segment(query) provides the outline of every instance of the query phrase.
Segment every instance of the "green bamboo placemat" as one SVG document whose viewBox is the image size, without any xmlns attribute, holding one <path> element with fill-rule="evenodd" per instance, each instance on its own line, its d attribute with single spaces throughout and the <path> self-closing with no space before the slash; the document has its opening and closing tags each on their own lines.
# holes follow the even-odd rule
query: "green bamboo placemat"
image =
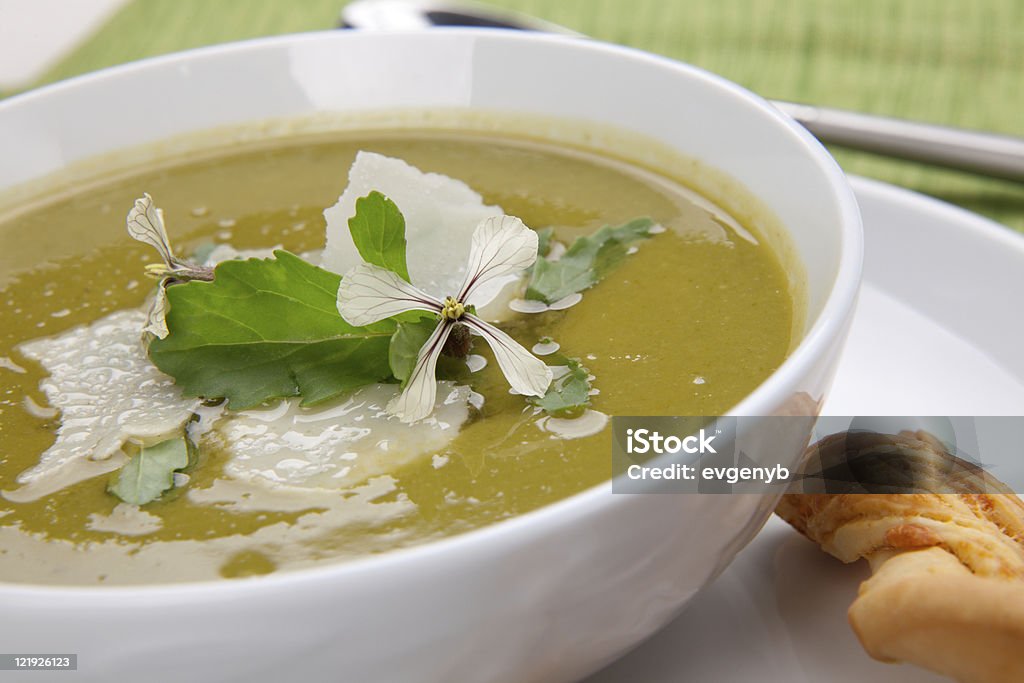
<svg viewBox="0 0 1024 683">
<path fill-rule="evenodd" d="M 1024 4 L 1018 0 L 492 0 L 494 4 L 552 20 L 600 39 L 626 44 L 686 61 L 720 74 L 766 96 L 1024 136 L 1024 38 Z M 44 80 L 51 81 L 135 59 L 198 46 L 265 35 L 330 28 L 336 24 L 342 0 L 133 0 L 91 39 L 63 61 Z M 940 197 L 1024 231 L 1024 186 L 833 149 L 844 169 Z"/>
</svg>

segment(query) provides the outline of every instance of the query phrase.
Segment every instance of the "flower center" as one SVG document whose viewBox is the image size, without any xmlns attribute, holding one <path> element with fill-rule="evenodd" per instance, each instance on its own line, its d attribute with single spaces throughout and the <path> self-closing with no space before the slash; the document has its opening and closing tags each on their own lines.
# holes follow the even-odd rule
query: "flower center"
<svg viewBox="0 0 1024 683">
<path fill-rule="evenodd" d="M 210 281 L 214 280 L 214 269 L 210 267 L 197 265 L 189 262 L 175 262 L 170 264 L 158 263 L 149 264 L 145 266 L 146 275 L 157 279 L 170 278 L 177 282 L 185 282 L 193 280 Z"/>
<path fill-rule="evenodd" d="M 145 266 L 145 271 L 147 275 L 156 278 L 160 278 L 172 274 L 172 269 L 168 266 L 162 263 L 152 263 Z"/>
<path fill-rule="evenodd" d="M 440 314 L 442 319 L 455 321 L 460 319 L 465 313 L 465 305 L 454 298 L 449 296 L 445 298 Z"/>
</svg>

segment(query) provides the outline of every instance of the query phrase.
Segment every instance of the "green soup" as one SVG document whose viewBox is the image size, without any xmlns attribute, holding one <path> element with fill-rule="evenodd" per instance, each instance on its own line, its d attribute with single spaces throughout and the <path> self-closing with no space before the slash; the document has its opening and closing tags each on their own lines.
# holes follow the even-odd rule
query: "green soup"
<svg viewBox="0 0 1024 683">
<path fill-rule="evenodd" d="M 58 584 L 149 583 L 246 576 L 382 552 L 456 534 L 517 515 L 591 487 L 610 477 L 609 428 L 600 419 L 615 415 L 708 415 L 726 412 L 781 364 L 791 346 L 794 295 L 777 255 L 762 239 L 709 214 L 682 183 L 622 162 L 556 146 L 510 138 L 427 132 L 345 134 L 257 145 L 198 160 L 171 160 L 10 211 L 0 224 L 0 491 L 0 580 Z M 201 457 L 188 482 L 140 510 L 130 510 L 106 490 L 110 475 L 96 476 L 27 501 L 15 495 L 18 474 L 35 465 L 53 440 L 62 416 L 49 411 L 40 383 L 47 373 L 18 350 L 25 341 L 65 332 L 119 310 L 142 306 L 153 287 L 142 271 L 154 255 L 125 235 L 123 215 L 143 190 L 160 199 L 174 244 L 184 254 L 216 242 L 244 248 L 282 246 L 296 253 L 324 246 L 323 209 L 334 203 L 345 184 L 345 175 L 358 149 L 378 152 L 460 180 L 534 229 L 550 226 L 560 242 L 647 215 L 668 229 L 648 241 L 570 309 L 512 317 L 501 326 L 528 348 L 545 337 L 557 341 L 561 353 L 580 358 L 595 378 L 588 429 L 571 439 L 544 420 L 556 419 L 523 410 L 523 397 L 512 395 L 488 348 L 478 342 L 472 351 L 492 362 L 461 380 L 487 399 L 445 448 L 400 463 L 346 491 L 285 491 L 230 479 L 224 472 L 228 446 L 212 431 L 200 444 Z"/>
</svg>

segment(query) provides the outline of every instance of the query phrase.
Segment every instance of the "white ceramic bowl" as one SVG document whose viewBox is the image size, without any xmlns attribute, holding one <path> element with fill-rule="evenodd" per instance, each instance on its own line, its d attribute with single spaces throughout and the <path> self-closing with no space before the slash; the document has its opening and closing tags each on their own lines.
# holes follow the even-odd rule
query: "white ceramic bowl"
<svg viewBox="0 0 1024 683">
<path fill-rule="evenodd" d="M 245 680 L 250 681 L 570 681 L 592 672 L 659 628 L 724 567 L 765 521 L 775 501 L 738 495 L 613 495 L 608 483 L 526 515 L 450 539 L 363 560 L 241 581 L 144 587 L 62 588 L 0 584 L 0 641 L 3 651 L 79 653 L 78 674 L 54 673 L 52 680 L 113 681 Z M 819 399 L 827 390 L 857 294 L 861 253 L 860 220 L 853 196 L 836 164 L 812 137 L 761 99 L 702 70 L 633 50 L 582 40 L 481 30 L 441 30 L 406 34 L 323 33 L 292 36 L 215 47 L 127 65 L 0 102 L 0 190 L 31 181 L 82 159 L 192 131 L 275 117 L 408 106 L 507 109 L 608 124 L 649 136 L 730 175 L 763 201 L 785 225 L 808 272 L 808 323 L 804 339 L 784 365 L 733 411 L 744 414 L 771 414 L 800 391 Z"/>
</svg>

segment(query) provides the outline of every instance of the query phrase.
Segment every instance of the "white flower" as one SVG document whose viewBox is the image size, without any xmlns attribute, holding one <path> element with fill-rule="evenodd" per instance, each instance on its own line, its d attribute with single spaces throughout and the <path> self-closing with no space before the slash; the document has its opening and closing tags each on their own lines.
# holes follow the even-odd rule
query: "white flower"
<svg viewBox="0 0 1024 683">
<path fill-rule="evenodd" d="M 486 288 L 487 283 L 521 272 L 532 265 L 537 258 L 538 240 L 536 233 L 525 226 L 520 219 L 508 216 L 486 218 L 478 224 L 472 235 L 466 277 L 457 294 L 447 297 L 442 301 L 407 282 L 391 271 L 366 263 L 358 264 L 343 276 L 338 292 L 338 310 L 345 320 L 355 326 L 364 326 L 408 311 L 421 310 L 439 315 L 438 325 L 419 352 L 416 363 L 402 394 L 389 404 L 388 410 L 406 422 L 414 422 L 429 415 L 434 405 L 436 390 L 435 367 L 443 348 L 455 324 L 462 324 L 489 344 L 502 371 L 515 391 L 523 395 L 544 396 L 552 380 L 551 369 L 505 333 L 467 310 L 474 302 L 474 295 Z"/>
<path fill-rule="evenodd" d="M 171 247 L 164 223 L 162 210 L 156 207 L 150 195 L 146 193 L 143 197 L 136 199 L 126 218 L 127 231 L 132 238 L 155 248 L 159 253 L 163 263 L 146 265 L 147 275 L 160 278 L 155 298 L 147 317 L 147 324 L 143 329 L 143 333 L 150 333 L 161 339 L 169 334 L 165 319 L 168 306 L 165 288 L 176 282 L 196 279 L 205 280 L 212 280 L 212 269 L 197 265 L 176 256 Z"/>
</svg>

